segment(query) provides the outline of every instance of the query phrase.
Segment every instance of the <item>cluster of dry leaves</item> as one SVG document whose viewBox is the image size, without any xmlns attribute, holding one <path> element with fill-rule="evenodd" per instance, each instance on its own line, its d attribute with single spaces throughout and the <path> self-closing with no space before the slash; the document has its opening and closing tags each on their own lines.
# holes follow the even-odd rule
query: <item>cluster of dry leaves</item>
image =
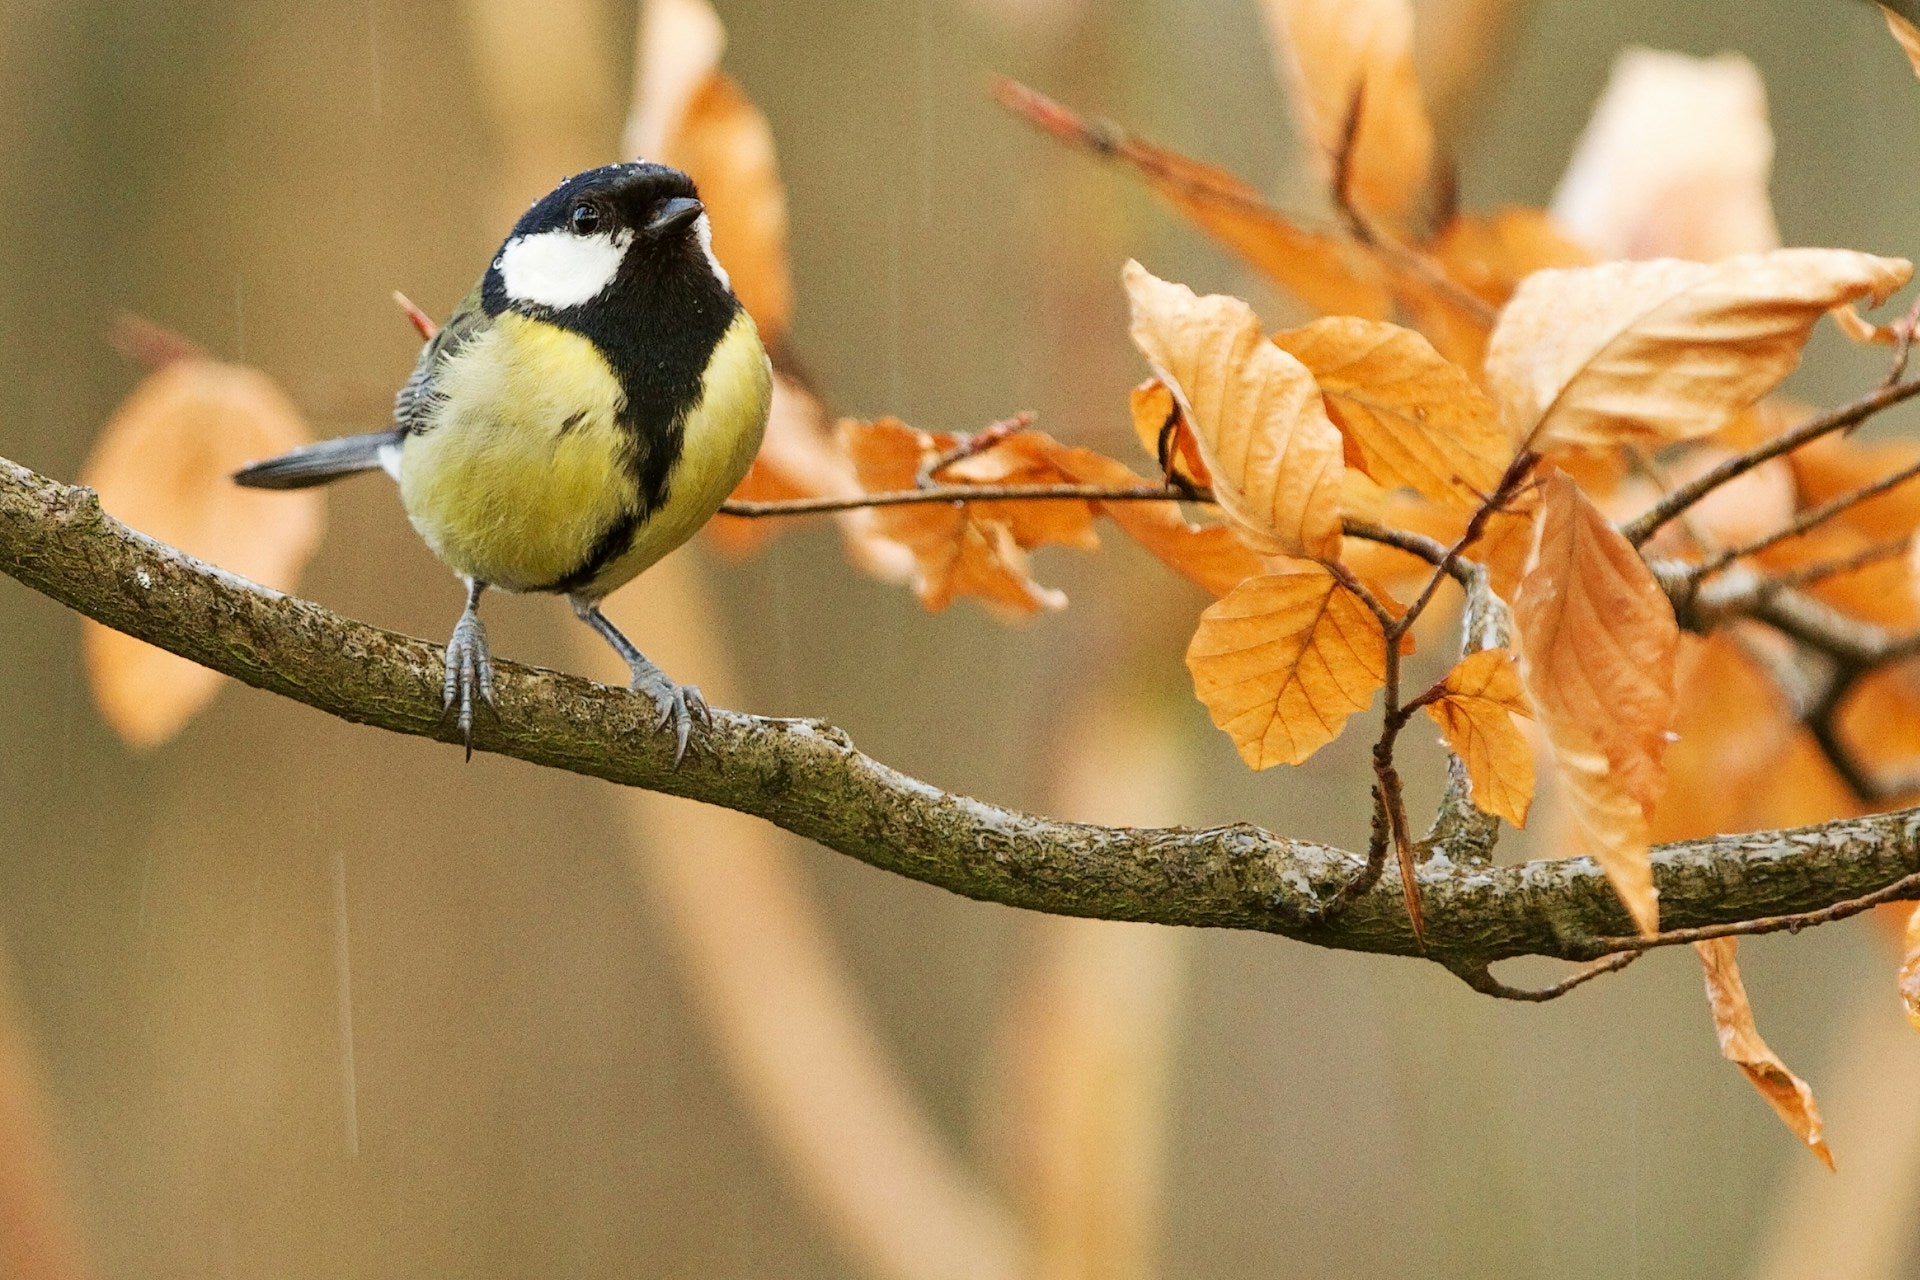
<svg viewBox="0 0 1920 1280">
<path fill-rule="evenodd" d="M 1375 755 L 1381 821 L 1369 873 L 1396 856 L 1418 926 L 1415 857 L 1391 756 L 1395 735 L 1423 711 L 1464 764 L 1474 805 L 1517 826 L 1526 823 L 1539 770 L 1553 781 L 1566 849 L 1594 854 L 1644 935 L 1660 929 L 1648 849 L 1658 841 L 1827 818 L 1886 801 L 1859 783 L 1920 757 L 1920 673 L 1906 664 L 1853 673 L 1818 719 L 1806 702 L 1797 641 L 1739 615 L 1687 633 L 1671 600 L 1725 573 L 1757 573 L 1806 593 L 1839 617 L 1901 633 L 1920 629 L 1911 545 L 1920 498 L 1892 483 L 1920 465 L 1920 446 L 1822 433 L 1789 450 L 1773 444 L 1808 415 L 1772 396 L 1827 312 L 1857 339 L 1892 344 L 1899 388 L 1913 320 L 1873 326 L 1851 308 L 1883 301 L 1912 275 L 1910 263 L 1842 249 L 1780 249 L 1767 189 L 1772 145 L 1759 78 L 1743 59 L 1624 55 L 1550 209 L 1457 210 L 1414 69 L 1408 0 L 1266 0 L 1277 58 L 1327 199 L 1317 218 L 1281 213 L 1242 180 L 1003 82 L 999 100 L 1051 136 L 1126 167 L 1180 214 L 1323 319 L 1272 334 L 1245 301 L 1196 293 L 1130 262 L 1121 276 L 1146 377 L 1128 399 L 1143 454 L 1133 464 L 1042 435 L 1020 417 L 962 437 L 886 419 L 830 423 L 786 352 L 792 309 L 785 200 L 768 123 L 717 63 L 724 35 L 701 0 L 662 0 L 649 7 L 642 94 L 628 149 L 688 169 L 712 208 L 715 249 L 775 352 L 781 372 L 765 450 L 714 535 L 745 550 L 772 527 L 741 516 L 833 510 L 859 564 L 911 585 L 931 609 L 968 595 L 1011 615 L 1065 604 L 1033 576 L 1029 553 L 1049 545 L 1093 550 L 1103 519 L 1216 598 L 1200 615 L 1186 656 L 1196 694 L 1251 768 L 1301 763 L 1381 697 L 1384 727 Z M 112 423 L 88 476 L 109 507 L 149 532 L 272 585 L 290 587 L 318 534 L 318 508 L 225 486 L 232 465 L 297 443 L 306 430 L 269 383 L 196 354 L 174 353 Z M 90 628 L 90 666 L 110 720 L 134 742 L 164 740 L 212 694 L 212 678 L 186 667 L 159 681 L 134 643 Z M 1814 1150 L 1829 1159 L 1812 1095 L 1755 1033 L 1730 938 L 1700 946 L 1721 1046 Z M 1422 617 L 1476 594 L 1483 615 L 1449 673 L 1426 689 L 1401 688 L 1401 662 Z M 1914 917 L 1899 987 L 1920 1027 L 1920 914 Z M 176 473 L 154 474 L 158 457 L 191 458 Z"/>
</svg>

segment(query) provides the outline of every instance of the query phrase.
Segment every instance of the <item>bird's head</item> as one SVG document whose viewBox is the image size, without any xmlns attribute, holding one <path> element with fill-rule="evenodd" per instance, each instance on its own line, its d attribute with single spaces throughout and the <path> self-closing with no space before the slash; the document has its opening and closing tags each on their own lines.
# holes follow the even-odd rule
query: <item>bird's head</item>
<svg viewBox="0 0 1920 1280">
<path fill-rule="evenodd" d="M 602 167 L 573 176 L 531 206 L 519 220 L 490 266 L 484 286 L 493 305 L 560 312 L 582 307 L 628 288 L 715 280 L 723 293 L 730 290 L 730 280 L 712 252 L 709 221 L 690 178 L 680 170 L 654 163 L 636 162 Z"/>
</svg>

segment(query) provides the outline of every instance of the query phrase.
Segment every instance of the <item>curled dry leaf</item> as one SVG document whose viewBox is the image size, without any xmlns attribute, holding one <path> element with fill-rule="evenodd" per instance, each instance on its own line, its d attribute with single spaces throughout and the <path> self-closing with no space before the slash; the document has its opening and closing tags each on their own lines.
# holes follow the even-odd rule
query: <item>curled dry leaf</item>
<svg viewBox="0 0 1920 1280">
<path fill-rule="evenodd" d="M 1413 63 L 1413 11 L 1409 0 L 1264 0 L 1278 77 L 1289 87 L 1300 134 L 1311 142 L 1315 162 L 1324 179 L 1335 179 L 1336 159 L 1347 150 L 1347 189 L 1360 206 L 1404 228 L 1418 223 L 1430 190 L 1435 147 L 1434 134 Z"/>
<path fill-rule="evenodd" d="M 83 471 L 82 481 L 97 491 L 104 508 L 129 525 L 211 563 L 276 590 L 291 591 L 321 538 L 324 504 L 318 490 L 274 494 L 235 486 L 230 475 L 242 465 L 305 444 L 311 437 L 299 411 L 272 380 L 257 370 L 201 359 L 176 360 L 148 376 L 123 403 L 106 426 Z M 84 624 L 83 646 L 90 685 L 105 720 L 129 744 L 150 748 L 172 737 L 215 696 L 222 677 L 201 666 L 89 621 Z"/>
<path fill-rule="evenodd" d="M 1909 916 L 1905 931 L 1902 963 L 1898 975 L 1898 989 L 1907 1017 L 1916 1030 L 1920 1030 L 1920 907 L 1915 907 Z"/>
<path fill-rule="evenodd" d="M 1501 647 L 1468 654 L 1442 682 L 1443 695 L 1423 708 L 1439 727 L 1448 745 L 1467 770 L 1472 801 L 1483 811 L 1506 819 L 1516 827 L 1524 827 L 1534 790 L 1535 776 L 1532 747 L 1512 717 L 1532 715 L 1511 652 Z"/>
<path fill-rule="evenodd" d="M 1146 451 L 1162 464 L 1163 473 L 1168 481 L 1179 480 L 1201 487 L 1209 486 L 1211 481 L 1191 427 L 1179 413 L 1171 391 L 1157 378 L 1150 378 L 1132 388 L 1129 397 L 1130 415 L 1137 437 Z"/>
<path fill-rule="evenodd" d="M 1471 512 L 1497 485 L 1511 450 L 1493 404 L 1464 372 L 1441 356 L 1423 336 L 1395 325 L 1351 317 L 1329 317 L 1274 335 L 1273 341 L 1305 365 L 1322 391 L 1328 415 L 1345 437 L 1345 461 L 1385 487 L 1404 485 L 1437 502 Z"/>
<path fill-rule="evenodd" d="M 1159 279 L 1131 260 L 1123 272 L 1132 310 L 1131 337 L 1172 393 L 1192 429 L 1223 514 L 1257 551 L 1325 558 L 1338 554 L 1341 532 L 1339 493 L 1343 469 L 1341 436 L 1328 418 L 1315 379 L 1298 360 L 1267 340 L 1258 319 L 1244 301 L 1219 295 L 1196 297 L 1187 287 Z"/>
<path fill-rule="evenodd" d="M 1825 1140 L 1820 1110 L 1809 1086 L 1786 1067 L 1758 1033 L 1737 962 L 1738 939 L 1730 937 L 1695 944 L 1704 968 L 1706 989 L 1722 1054 L 1739 1067 L 1782 1120 L 1830 1170 L 1834 1167 L 1833 1155 Z"/>
<path fill-rule="evenodd" d="M 1303 762 L 1338 735 L 1351 714 L 1365 709 L 1384 682 L 1386 643 L 1381 622 L 1368 606 L 1321 564 L 1283 559 L 1266 574 L 1247 579 L 1204 612 L 1185 657 L 1197 692 L 1216 726 L 1228 734 L 1245 762 L 1255 770 Z"/>
<path fill-rule="evenodd" d="M 928 608 L 941 611 L 959 597 L 973 596 L 994 609 L 1018 615 L 1065 607 L 1065 596 L 1035 583 L 1028 570 L 1027 557 L 1010 522 L 993 511 L 994 504 L 939 503 L 873 509 L 873 532 L 908 548 L 915 560 L 914 590 Z M 956 437 L 919 432 L 894 418 L 867 423 L 843 422 L 841 433 L 861 484 L 869 491 L 896 491 L 914 488 L 919 469 L 954 446 Z M 1049 503 L 1050 507 L 1086 509 L 1083 503 Z"/>
<path fill-rule="evenodd" d="M 708 211 L 714 253 L 731 276 L 733 289 L 769 344 L 777 348 L 788 332 L 792 311 L 786 196 L 779 174 L 771 128 L 761 112 L 717 65 L 725 44 L 724 30 L 707 0 L 647 0 L 637 58 L 636 95 L 625 138 L 626 153 L 680 167 L 693 178 Z"/>
<path fill-rule="evenodd" d="M 1778 248 L 1779 238 L 1768 189 L 1774 147 L 1763 83 L 1751 62 L 1733 53 L 1706 59 L 1633 48 L 1621 54 L 1551 204 L 1552 216 L 1565 230 L 1603 258 L 1680 258 L 1705 261 Z"/>
<path fill-rule="evenodd" d="M 1514 438 L 1541 452 L 1575 446 L 1606 448 L 1631 443 L 1655 447 L 1710 434 L 1773 388 L 1794 368 L 1811 329 L 1824 311 L 1863 296 L 1879 301 L 1908 281 L 1911 263 L 1844 250 L 1787 249 L 1702 263 L 1666 259 L 1539 272 L 1525 280 L 1504 310 L 1489 342 L 1486 379 Z"/>
<path fill-rule="evenodd" d="M 1380 268 L 1361 249 L 1340 238 L 1306 230 L 1269 206 L 1257 189 L 1231 174 L 1133 136 L 1102 122 L 1087 122 L 1062 105 L 1012 80 L 999 80 L 993 92 L 1001 104 L 1061 142 L 1128 165 L 1158 197 L 1280 287 L 1296 295 L 1315 311 L 1382 317 L 1392 310 Z"/>
<path fill-rule="evenodd" d="M 1920 77 L 1920 30 L 1910 20 L 1883 4 L 1880 8 L 1890 33 L 1906 56 L 1916 75 Z"/>
<path fill-rule="evenodd" d="M 1674 705 L 1673 680 L 1679 633 L 1670 603 L 1639 554 L 1563 473 L 1545 480 L 1533 549 L 1513 607 L 1521 674 L 1565 787 L 1570 811 L 1638 928 L 1648 936 L 1658 930 L 1658 910 L 1649 857 L 1649 820 L 1664 787 L 1663 755 Z"/>
</svg>

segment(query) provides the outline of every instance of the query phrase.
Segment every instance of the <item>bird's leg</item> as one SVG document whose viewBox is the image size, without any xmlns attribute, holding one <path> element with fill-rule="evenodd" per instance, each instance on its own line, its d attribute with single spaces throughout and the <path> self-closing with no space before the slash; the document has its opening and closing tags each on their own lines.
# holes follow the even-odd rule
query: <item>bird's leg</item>
<svg viewBox="0 0 1920 1280">
<path fill-rule="evenodd" d="M 685 756 L 693 721 L 697 719 L 711 724 L 711 712 L 696 686 L 677 684 L 643 654 L 602 613 L 596 600 L 575 595 L 568 597 L 576 615 L 602 636 L 628 664 L 631 672 L 630 689 L 652 699 L 658 714 L 656 729 L 673 723 L 676 740 L 675 765 Z"/>
<path fill-rule="evenodd" d="M 480 700 L 491 706 L 494 700 L 493 673 L 484 626 L 477 615 L 477 605 L 487 583 L 468 579 L 465 608 L 447 645 L 444 662 L 443 715 L 458 706 L 458 722 L 464 741 L 467 759 L 471 760 L 472 746 L 473 705 L 476 690 Z"/>
</svg>

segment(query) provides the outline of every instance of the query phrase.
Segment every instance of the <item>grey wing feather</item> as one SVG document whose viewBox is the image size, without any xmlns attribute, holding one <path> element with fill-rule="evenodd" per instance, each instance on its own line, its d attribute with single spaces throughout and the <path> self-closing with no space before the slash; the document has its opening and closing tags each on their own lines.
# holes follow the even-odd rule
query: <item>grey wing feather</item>
<svg viewBox="0 0 1920 1280">
<path fill-rule="evenodd" d="M 488 324 L 489 320 L 481 304 L 480 286 L 476 285 L 449 320 L 423 348 L 412 373 L 396 395 L 394 407 L 394 425 L 401 434 L 418 434 L 427 429 L 429 416 L 437 400 L 435 379 L 445 362 Z"/>
</svg>

